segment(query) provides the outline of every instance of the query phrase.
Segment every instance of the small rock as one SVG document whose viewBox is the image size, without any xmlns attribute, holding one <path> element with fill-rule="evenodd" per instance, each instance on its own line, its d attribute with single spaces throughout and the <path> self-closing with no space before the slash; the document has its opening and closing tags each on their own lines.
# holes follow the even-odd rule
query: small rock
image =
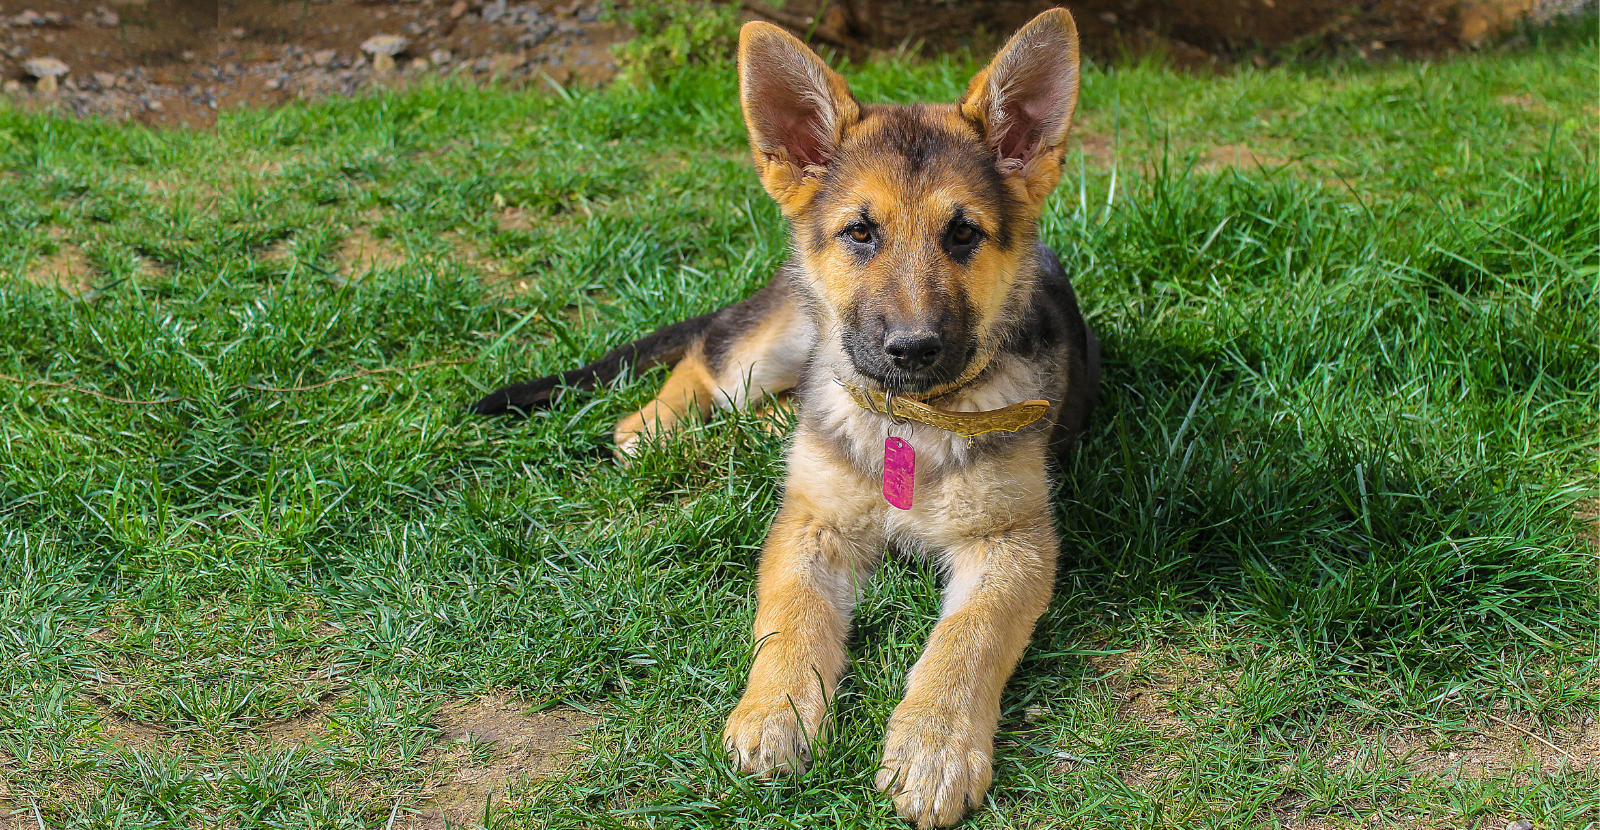
<svg viewBox="0 0 1600 830">
<path fill-rule="evenodd" d="M 42 92 L 52 92 L 56 90 L 58 77 L 66 75 L 70 70 L 67 64 L 53 57 L 40 57 L 27 60 L 23 64 L 24 72 L 38 79 L 37 89 Z"/>
<path fill-rule="evenodd" d="M 271 78 L 266 80 L 263 85 L 266 90 L 273 91 L 280 89 L 282 85 L 281 79 L 276 78 Z"/>
<path fill-rule="evenodd" d="M 66 18 L 62 13 L 54 11 L 43 12 L 43 19 L 45 23 L 54 26 L 65 26 L 67 22 Z"/>
<path fill-rule="evenodd" d="M 337 51 L 333 49 L 324 49 L 312 53 L 311 58 L 312 63 L 320 67 L 328 67 L 337 59 Z"/>
<path fill-rule="evenodd" d="M 108 28 L 115 28 L 121 24 L 120 15 L 103 6 L 95 9 L 93 13 L 95 21 L 98 25 Z"/>
<path fill-rule="evenodd" d="M 30 26 L 39 26 L 44 25 L 45 19 L 36 12 L 30 9 L 23 11 L 12 18 L 12 25 L 19 27 Z"/>
<path fill-rule="evenodd" d="M 456 0 L 449 10 L 449 17 L 452 19 L 458 19 L 464 15 L 468 9 L 468 4 L 466 0 Z"/>
<path fill-rule="evenodd" d="M 409 45 L 409 40 L 402 36 L 390 34 L 380 34 L 369 38 L 361 44 L 361 50 L 371 56 L 374 70 L 379 73 L 386 73 L 393 70 L 395 66 L 393 56 L 403 53 Z"/>
<path fill-rule="evenodd" d="M 160 111 L 164 109 L 164 106 L 161 101 L 152 99 L 146 102 L 147 109 L 154 111 Z"/>
<path fill-rule="evenodd" d="M 380 34 L 369 38 L 361 44 L 361 50 L 369 54 L 394 56 L 403 53 L 409 45 L 409 40 L 402 36 L 390 34 Z"/>
<path fill-rule="evenodd" d="M 1524 819 L 1519 819 L 1506 824 L 1506 830 L 1533 830 L 1534 826 L 1531 821 Z"/>
<path fill-rule="evenodd" d="M 19 94 L 23 92 L 25 88 L 20 81 L 13 79 L 9 79 L 0 84 L 0 92 L 13 95 Z"/>
<path fill-rule="evenodd" d="M 103 89 L 112 89 L 117 85 L 118 79 L 115 74 L 107 72 L 95 72 L 92 77 L 99 86 Z"/>
<path fill-rule="evenodd" d="M 442 65 L 447 64 L 452 61 L 453 56 L 450 50 L 446 49 L 435 49 L 428 55 L 429 59 L 433 64 Z"/>
<path fill-rule="evenodd" d="M 507 0 L 496 0 L 485 5 L 480 14 L 484 22 L 492 23 L 497 21 L 506 14 L 507 8 Z"/>
<path fill-rule="evenodd" d="M 480 73 L 486 72 L 490 69 L 491 63 L 488 58 L 481 58 L 473 63 L 473 71 Z"/>
</svg>

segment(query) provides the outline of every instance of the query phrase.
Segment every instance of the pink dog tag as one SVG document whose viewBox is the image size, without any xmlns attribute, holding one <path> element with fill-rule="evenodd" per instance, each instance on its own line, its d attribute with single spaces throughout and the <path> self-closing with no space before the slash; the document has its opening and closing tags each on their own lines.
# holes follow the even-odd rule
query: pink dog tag
<svg viewBox="0 0 1600 830">
<path fill-rule="evenodd" d="M 914 483 L 914 470 L 915 452 L 909 443 L 901 438 L 889 437 L 886 441 L 884 461 L 883 486 L 883 494 L 888 503 L 901 510 L 909 510 L 912 506 Z"/>
</svg>

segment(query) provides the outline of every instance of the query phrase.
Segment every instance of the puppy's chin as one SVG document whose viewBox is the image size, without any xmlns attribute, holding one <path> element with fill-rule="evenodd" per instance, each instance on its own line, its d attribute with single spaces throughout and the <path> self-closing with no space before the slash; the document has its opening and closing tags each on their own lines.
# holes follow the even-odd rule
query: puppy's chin
<svg viewBox="0 0 1600 830">
<path fill-rule="evenodd" d="M 965 374 L 976 358 L 977 348 L 969 346 L 962 360 L 943 361 L 926 370 L 914 372 L 898 369 L 886 360 L 858 359 L 854 354 L 850 354 L 850 364 L 865 386 L 880 391 L 898 394 L 921 396 L 949 391 Z"/>
</svg>

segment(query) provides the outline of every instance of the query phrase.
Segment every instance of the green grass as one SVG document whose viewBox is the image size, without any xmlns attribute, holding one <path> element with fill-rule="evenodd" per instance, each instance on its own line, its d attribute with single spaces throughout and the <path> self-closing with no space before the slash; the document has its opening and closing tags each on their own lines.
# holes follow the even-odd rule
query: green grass
<svg viewBox="0 0 1600 830">
<path fill-rule="evenodd" d="M 70 827 L 380 827 L 459 763 L 436 745 L 438 705 L 493 689 L 601 713 L 563 778 L 517 785 L 490 813 L 494 827 L 901 827 L 870 784 L 884 723 L 937 612 L 937 578 L 924 566 L 892 560 L 866 590 L 838 703 L 839 734 L 806 775 L 768 785 L 731 775 L 714 740 L 743 683 L 756 558 L 779 493 L 783 441 L 751 415 L 722 416 L 620 469 L 607 459 L 610 422 L 650 397 L 658 374 L 564 402 L 523 422 L 467 418 L 464 404 L 506 381 L 568 368 L 662 324 L 724 305 L 759 286 L 787 252 L 780 217 L 748 171 L 731 70 L 689 70 L 664 87 L 529 96 L 448 86 L 223 117 L 217 134 L 167 133 L 0 111 L 0 375 L 0 430 L 0 807 Z M 1069 267 L 1107 353 L 1102 404 L 1086 442 L 1062 473 L 1058 593 L 1004 699 L 996 782 L 972 827 L 1491 826 L 1524 815 L 1543 828 L 1582 828 L 1600 821 L 1600 767 L 1575 768 L 1504 722 L 1566 746 L 1600 702 L 1596 547 L 1578 512 L 1595 497 L 1600 256 L 1593 34 L 1520 52 L 1416 64 L 1288 67 L 1198 79 L 1151 64 L 1087 69 L 1079 130 L 1114 151 L 1074 155 L 1043 230 Z M 866 100 L 954 99 L 975 66 L 954 60 L 857 68 L 850 77 Z M 1488 734 L 1514 765 L 1475 776 L 1421 763 Z M 93 268 L 86 294 L 40 283 L 41 265 L 77 257 Z M 272 723 L 317 715 L 322 739 L 289 748 L 260 739 Z M 358 228 L 385 250 L 369 267 L 350 268 L 339 247 Z M 1210 168 L 1208 148 L 1244 144 L 1272 164 Z M 1135 691 L 1164 714 L 1141 715 Z M 154 741 L 112 740 L 140 728 Z"/>
</svg>

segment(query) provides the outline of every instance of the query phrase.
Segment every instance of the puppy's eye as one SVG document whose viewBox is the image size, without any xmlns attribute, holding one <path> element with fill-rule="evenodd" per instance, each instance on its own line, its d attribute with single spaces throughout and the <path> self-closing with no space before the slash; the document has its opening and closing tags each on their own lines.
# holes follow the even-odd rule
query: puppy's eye
<svg viewBox="0 0 1600 830">
<path fill-rule="evenodd" d="M 857 223 L 847 228 L 845 234 L 853 241 L 859 244 L 870 244 L 873 240 L 873 234 L 871 228 L 863 223 Z"/>
<path fill-rule="evenodd" d="M 974 225 L 962 219 L 957 219 L 948 227 L 944 240 L 944 246 L 947 252 L 958 261 L 963 262 L 970 256 L 982 238 L 982 232 Z"/>
</svg>

